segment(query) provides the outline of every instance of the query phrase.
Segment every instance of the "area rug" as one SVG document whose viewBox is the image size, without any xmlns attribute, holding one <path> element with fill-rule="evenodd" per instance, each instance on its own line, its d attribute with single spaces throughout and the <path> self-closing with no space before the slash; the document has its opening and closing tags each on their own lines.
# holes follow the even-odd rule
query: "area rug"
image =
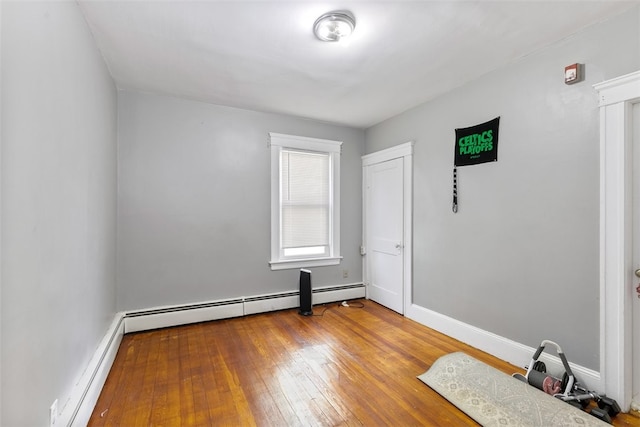
<svg viewBox="0 0 640 427">
<path fill-rule="evenodd" d="M 461 352 L 444 355 L 436 361 L 428 371 L 417 377 L 422 381 L 476 421 L 485 427 L 496 426 L 538 426 L 542 427 L 559 426 L 588 426 L 601 427 L 610 425 L 526 383 L 516 379 Z"/>
</svg>

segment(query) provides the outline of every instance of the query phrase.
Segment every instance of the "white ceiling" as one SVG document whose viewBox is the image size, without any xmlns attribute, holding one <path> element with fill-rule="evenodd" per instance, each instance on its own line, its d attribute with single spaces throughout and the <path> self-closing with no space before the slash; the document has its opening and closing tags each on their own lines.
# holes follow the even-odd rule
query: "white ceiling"
<svg viewBox="0 0 640 427">
<path fill-rule="evenodd" d="M 468 1 L 295 1 L 135 1 L 79 0 L 80 6 L 118 87 L 189 98 L 226 106 L 291 115 L 362 128 L 368 127 L 422 103 L 506 64 L 569 36 L 587 26 L 607 19 L 635 5 L 637 1 Z M 357 21 L 355 33 L 346 43 L 322 43 L 312 33 L 313 22 L 323 13 L 340 9 L 352 11 Z"/>
</svg>

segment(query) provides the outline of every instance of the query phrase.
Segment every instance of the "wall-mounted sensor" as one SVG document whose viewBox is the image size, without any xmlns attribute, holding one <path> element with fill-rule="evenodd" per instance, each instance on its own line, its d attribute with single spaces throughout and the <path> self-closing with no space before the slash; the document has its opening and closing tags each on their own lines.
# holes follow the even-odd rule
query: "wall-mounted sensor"
<svg viewBox="0 0 640 427">
<path fill-rule="evenodd" d="M 565 74 L 564 72 L 565 80 L 565 84 L 573 84 L 584 80 L 583 64 L 576 63 L 565 67 Z"/>
</svg>

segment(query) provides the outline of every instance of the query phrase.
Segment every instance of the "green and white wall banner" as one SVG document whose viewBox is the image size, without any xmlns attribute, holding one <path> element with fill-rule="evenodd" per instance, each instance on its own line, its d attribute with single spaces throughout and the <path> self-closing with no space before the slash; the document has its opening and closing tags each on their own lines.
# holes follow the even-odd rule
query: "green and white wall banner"
<svg viewBox="0 0 640 427">
<path fill-rule="evenodd" d="M 500 116 L 490 121 L 466 128 L 459 128 L 454 131 L 456 135 L 453 177 L 453 202 L 452 209 L 455 214 L 458 210 L 457 177 L 457 166 L 465 166 L 497 161 L 498 137 Z"/>
</svg>

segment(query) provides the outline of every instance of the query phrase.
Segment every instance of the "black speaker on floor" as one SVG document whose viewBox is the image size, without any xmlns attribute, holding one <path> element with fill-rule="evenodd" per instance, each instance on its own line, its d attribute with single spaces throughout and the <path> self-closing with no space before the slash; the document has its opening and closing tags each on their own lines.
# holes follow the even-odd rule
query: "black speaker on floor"
<svg viewBox="0 0 640 427">
<path fill-rule="evenodd" d="M 300 285 L 300 305 L 299 314 L 301 315 L 308 316 L 313 315 L 312 306 L 311 274 L 311 271 L 303 269 L 301 269 L 300 272 L 299 287 Z"/>
</svg>

